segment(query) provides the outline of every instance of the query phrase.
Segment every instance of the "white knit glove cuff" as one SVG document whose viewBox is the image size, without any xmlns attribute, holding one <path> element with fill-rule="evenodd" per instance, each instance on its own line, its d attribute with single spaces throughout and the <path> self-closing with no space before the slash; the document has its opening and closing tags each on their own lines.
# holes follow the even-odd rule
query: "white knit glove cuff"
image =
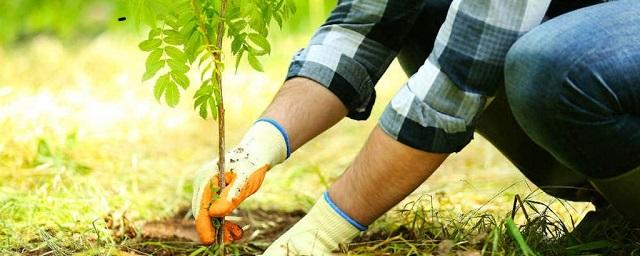
<svg viewBox="0 0 640 256">
<path fill-rule="evenodd" d="M 290 154 L 290 149 L 288 136 L 283 127 L 274 120 L 266 118 L 261 118 L 255 122 L 253 126 L 246 132 L 243 138 L 236 148 L 236 150 L 241 148 L 247 151 L 245 152 L 234 152 L 233 149 L 231 154 L 235 153 L 239 153 L 239 155 L 244 155 L 244 153 L 249 156 L 254 163 L 259 164 L 269 163 L 272 167 L 284 161 Z"/>
<path fill-rule="evenodd" d="M 366 230 L 366 226 L 360 224 L 348 216 L 337 207 L 325 192 L 324 194 L 304 217 L 270 246 L 263 255 L 268 256 L 297 255 L 332 255 L 332 252 L 338 249 L 340 244 L 346 243 L 355 237 L 362 231 Z"/>
</svg>

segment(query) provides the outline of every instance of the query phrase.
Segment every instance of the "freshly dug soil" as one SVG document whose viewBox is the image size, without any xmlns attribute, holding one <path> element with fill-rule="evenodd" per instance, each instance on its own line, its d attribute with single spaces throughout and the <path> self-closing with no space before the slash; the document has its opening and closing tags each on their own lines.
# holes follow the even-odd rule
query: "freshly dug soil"
<svg viewBox="0 0 640 256">
<path fill-rule="evenodd" d="M 184 219 L 188 209 L 184 209 L 171 218 L 162 220 L 157 220 L 146 222 L 139 230 L 141 235 L 134 239 L 122 249 L 133 255 L 187 255 L 192 251 L 199 248 L 198 237 L 195 231 L 195 226 L 192 218 Z M 242 254 L 253 255 L 262 251 L 281 234 L 288 229 L 300 219 L 304 216 L 304 211 L 285 212 L 270 210 L 238 210 L 232 215 L 226 218 L 243 227 L 244 233 L 242 240 L 234 242 L 233 247 L 237 248 Z"/>
</svg>

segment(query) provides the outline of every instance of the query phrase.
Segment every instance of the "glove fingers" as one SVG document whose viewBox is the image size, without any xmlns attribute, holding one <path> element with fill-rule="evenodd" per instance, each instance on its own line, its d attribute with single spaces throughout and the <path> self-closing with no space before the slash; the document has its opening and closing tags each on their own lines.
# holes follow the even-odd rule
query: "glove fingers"
<svg viewBox="0 0 640 256">
<path fill-rule="evenodd" d="M 201 242 L 206 245 L 209 245 L 215 242 L 216 232 L 207 211 L 209 205 L 212 198 L 212 193 L 211 189 L 206 188 L 203 193 L 202 200 L 198 203 L 200 203 L 200 207 L 195 219 L 195 224 L 198 235 Z M 209 187 L 211 183 L 207 183 L 207 187 Z"/>
<path fill-rule="evenodd" d="M 213 202 L 211 204 L 208 209 L 209 216 L 214 217 L 222 217 L 230 214 L 236 207 L 230 202 L 226 199 L 231 187 L 230 185 L 236 180 L 236 174 L 231 172 L 225 172 L 225 183 L 226 183 L 225 187 L 221 192 L 219 198 Z M 216 182 L 217 181 L 217 177 L 215 177 Z"/>
<path fill-rule="evenodd" d="M 243 234 L 244 231 L 240 228 L 240 226 L 234 223 L 229 221 L 225 221 L 223 226 L 224 230 L 224 242 L 225 244 L 229 244 L 234 241 L 239 240 L 242 238 Z"/>
<path fill-rule="evenodd" d="M 216 232 L 209 215 L 208 210 L 212 202 L 213 195 L 214 191 L 218 186 L 218 176 L 213 176 L 210 180 L 206 185 L 206 186 L 203 190 L 203 195 L 201 201 L 199 202 L 200 206 L 195 220 L 196 226 L 196 230 L 198 234 L 200 241 L 204 244 L 209 245 L 215 242 Z M 235 174 L 230 172 L 225 172 L 225 181 L 226 185 L 232 182 L 235 178 Z"/>
<path fill-rule="evenodd" d="M 239 204 L 248 197 L 255 193 L 261 185 L 264 179 L 266 172 L 270 167 L 268 164 L 259 169 L 249 176 L 249 178 L 247 182 L 241 189 L 238 197 L 232 199 L 233 202 Z"/>
<path fill-rule="evenodd" d="M 246 183 L 241 187 L 240 192 L 237 196 L 231 199 L 231 201 L 227 200 L 230 191 L 232 186 L 232 183 L 236 181 L 236 177 L 234 175 L 231 181 L 228 186 L 223 189 L 220 195 L 220 198 L 211 204 L 209 208 L 209 216 L 214 217 L 220 217 L 228 215 L 243 201 L 249 196 L 256 192 L 261 185 L 263 181 L 266 172 L 270 167 L 269 165 L 265 165 L 250 175 Z"/>
<path fill-rule="evenodd" d="M 225 187 L 225 189 L 223 189 L 219 199 L 212 203 L 208 210 L 208 212 L 209 216 L 214 217 L 222 217 L 230 214 L 236 206 L 233 203 L 226 200 L 227 196 L 228 192 L 229 194 L 230 187 Z"/>
</svg>

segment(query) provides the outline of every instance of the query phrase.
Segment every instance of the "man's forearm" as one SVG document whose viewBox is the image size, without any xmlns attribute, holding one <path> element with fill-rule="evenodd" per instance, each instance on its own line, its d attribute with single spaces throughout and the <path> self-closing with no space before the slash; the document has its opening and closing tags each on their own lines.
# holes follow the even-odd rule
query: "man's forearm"
<svg viewBox="0 0 640 256">
<path fill-rule="evenodd" d="M 262 115 L 265 118 L 270 118 L 278 122 L 286 131 L 289 137 L 291 151 L 294 151 L 315 137 L 331 127 L 347 115 L 347 109 L 337 96 L 322 85 L 312 80 L 306 78 L 298 77 L 286 81 L 273 100 Z"/>
<path fill-rule="evenodd" d="M 367 226 L 403 199 L 431 175 L 438 166 L 444 161 L 448 154 L 430 153 L 411 148 L 395 140 L 376 126 L 364 147 L 355 160 L 347 170 L 312 207 L 305 217 L 279 238 L 268 248 L 264 255 L 333 255 L 331 252 L 336 250 L 341 243 L 348 242 L 362 231 L 367 230 Z"/>
<path fill-rule="evenodd" d="M 376 126 L 372 132 L 365 145 L 354 161 L 345 172 L 329 189 L 330 196 L 341 210 L 361 224 L 368 225 L 398 203 L 425 181 L 439 166 L 447 158 L 448 154 L 429 153 L 409 147 L 395 140 Z"/>
</svg>

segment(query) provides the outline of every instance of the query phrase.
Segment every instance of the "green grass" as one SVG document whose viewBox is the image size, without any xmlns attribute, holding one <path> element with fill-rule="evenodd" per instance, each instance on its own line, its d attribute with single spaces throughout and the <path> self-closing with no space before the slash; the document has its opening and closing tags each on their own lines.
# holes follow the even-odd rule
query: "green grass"
<svg viewBox="0 0 640 256">
<path fill-rule="evenodd" d="M 190 204 L 192 173 L 203 163 L 216 155 L 215 128 L 212 122 L 199 120 L 189 105 L 183 103 L 173 110 L 153 100 L 150 84 L 139 83 L 145 56 L 136 49 L 136 39 L 105 35 L 86 45 L 70 49 L 49 38 L 37 38 L 30 43 L 11 50 L 0 50 L 0 172 L 0 254 L 65 255 L 75 253 L 91 255 L 118 254 L 142 248 L 166 249 L 177 254 L 208 253 L 199 245 L 177 241 L 154 242 L 134 239 L 114 239 L 105 227 L 103 217 L 110 213 L 125 214 L 138 228 L 146 221 L 167 218 Z M 395 209 L 375 223 L 371 229 L 349 247 L 349 255 L 450 255 L 521 255 L 528 248 L 539 255 L 585 255 L 591 253 L 607 253 L 613 243 L 583 243 L 559 239 L 590 209 L 591 205 L 558 201 L 538 191 L 502 156 L 480 136 L 461 153 L 451 157 L 434 176 Z M 395 62 L 378 86 L 378 101 L 371 119 L 365 122 L 344 121 L 294 154 L 291 159 L 270 172 L 260 192 L 242 206 L 248 210 L 260 208 L 283 210 L 307 209 L 326 187 L 339 176 L 356 154 L 387 102 L 406 77 Z M 238 73 L 228 72 L 225 77 L 228 120 L 228 144 L 233 145 L 275 94 L 284 76 L 290 57 L 295 49 L 304 46 L 304 37 L 275 36 L 278 50 L 287 48 L 266 60 L 267 73 L 255 73 L 241 68 Z M 520 209 L 515 216 L 515 225 L 508 222 L 515 194 L 522 195 L 529 215 L 528 221 Z M 239 245 L 231 248 L 241 254 L 254 254 L 257 248 Z"/>
</svg>

